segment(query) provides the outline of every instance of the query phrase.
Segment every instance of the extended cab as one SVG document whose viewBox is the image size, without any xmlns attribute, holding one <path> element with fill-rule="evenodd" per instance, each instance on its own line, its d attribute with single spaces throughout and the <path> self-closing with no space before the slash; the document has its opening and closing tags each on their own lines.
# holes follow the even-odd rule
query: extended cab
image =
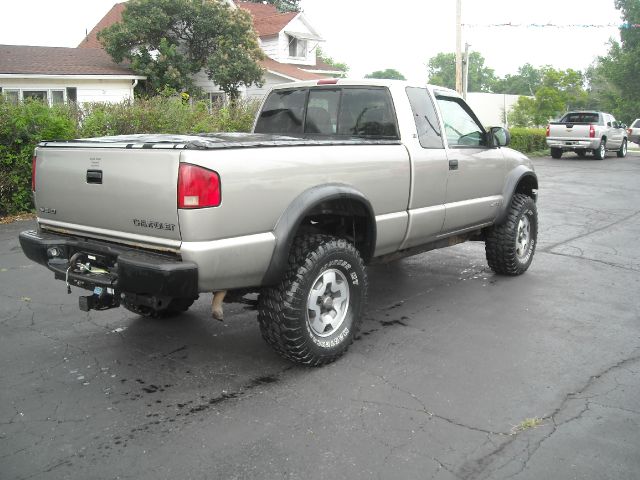
<svg viewBox="0 0 640 480">
<path fill-rule="evenodd" d="M 547 144 L 550 148 L 552 158 L 559 159 L 565 151 L 574 151 L 580 158 L 585 157 L 588 152 L 593 153 L 594 158 L 601 160 L 605 158 L 607 151 L 616 151 L 618 157 L 625 157 L 627 153 L 627 133 L 624 125 L 616 121 L 614 117 L 608 113 L 591 111 L 576 111 L 565 114 L 559 122 L 552 122 L 547 127 Z"/>
<path fill-rule="evenodd" d="M 508 148 L 509 133 L 500 127 L 486 131 L 474 113 L 456 93 L 444 88 L 381 80 L 363 81 L 333 80 L 287 84 L 269 92 L 257 117 L 253 133 L 187 136 L 139 135 L 40 143 L 33 159 L 33 190 L 38 216 L 38 230 L 19 234 L 25 255 L 53 271 L 57 279 L 92 292 L 79 298 L 82 310 L 111 308 L 122 305 L 139 314 L 157 316 L 185 311 L 201 293 L 222 290 L 258 293 L 258 319 L 264 339 L 286 358 L 309 365 L 328 363 L 344 353 L 356 334 L 367 298 L 366 264 L 382 262 L 470 240 L 485 241 L 488 264 L 497 274 L 520 275 L 530 266 L 536 248 L 538 180 L 528 157 Z"/>
</svg>

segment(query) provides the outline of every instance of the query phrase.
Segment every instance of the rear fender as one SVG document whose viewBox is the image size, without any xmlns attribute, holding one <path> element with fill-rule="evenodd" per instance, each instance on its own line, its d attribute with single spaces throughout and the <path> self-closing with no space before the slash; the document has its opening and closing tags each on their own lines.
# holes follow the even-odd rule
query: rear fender
<svg viewBox="0 0 640 480">
<path fill-rule="evenodd" d="M 304 219 L 318 206 L 322 203 L 337 200 L 353 200 L 362 206 L 368 216 L 368 231 L 366 232 L 367 244 L 365 251 L 361 252 L 365 263 L 370 260 L 375 249 L 376 239 L 376 227 L 374 211 L 369 201 L 361 192 L 350 186 L 338 184 L 330 184 L 311 188 L 299 195 L 288 207 L 279 219 L 273 232 L 276 239 L 275 249 L 268 268 L 262 281 L 262 285 L 273 285 L 280 280 L 287 267 L 289 253 L 296 235 Z"/>
</svg>

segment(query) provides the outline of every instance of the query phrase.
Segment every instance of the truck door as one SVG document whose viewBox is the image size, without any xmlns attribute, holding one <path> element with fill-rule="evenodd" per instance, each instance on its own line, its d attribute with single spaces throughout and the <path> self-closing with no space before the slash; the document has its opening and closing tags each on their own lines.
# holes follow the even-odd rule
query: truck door
<svg viewBox="0 0 640 480">
<path fill-rule="evenodd" d="M 461 98 L 437 94 L 437 100 L 442 116 L 447 146 L 446 150 L 448 161 L 448 179 L 445 200 L 445 217 L 443 233 L 449 233 L 463 230 L 491 222 L 496 216 L 503 199 L 502 194 L 506 171 L 506 163 L 501 149 L 487 147 L 487 136 L 483 127 L 473 112 Z"/>
<path fill-rule="evenodd" d="M 410 154 L 412 175 L 411 182 L 411 192 L 408 211 L 409 215 L 409 226 L 406 239 L 402 246 L 403 249 L 422 244 L 436 237 L 441 231 L 445 216 L 445 209 L 444 205 L 448 170 L 448 164 L 440 125 L 431 95 L 425 88 L 407 87 L 406 91 L 412 111 L 417 133 L 411 138 L 405 138 L 404 143 Z"/>
</svg>

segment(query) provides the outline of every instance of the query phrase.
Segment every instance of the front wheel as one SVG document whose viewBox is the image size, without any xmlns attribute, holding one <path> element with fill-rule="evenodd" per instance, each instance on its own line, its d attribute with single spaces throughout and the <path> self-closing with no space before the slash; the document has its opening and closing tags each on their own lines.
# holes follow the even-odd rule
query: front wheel
<svg viewBox="0 0 640 480">
<path fill-rule="evenodd" d="M 627 148 L 628 148 L 626 139 L 624 139 L 622 144 L 620 148 L 617 152 L 617 157 L 622 158 L 626 157 L 627 153 Z"/>
<path fill-rule="evenodd" d="M 505 221 L 501 224 L 492 227 L 486 235 L 485 246 L 486 257 L 490 267 L 495 273 L 514 276 L 524 273 L 529 267 L 532 261 L 536 246 L 538 225 L 536 204 L 532 198 L 524 194 L 516 194 L 513 198 Z"/>
<path fill-rule="evenodd" d="M 288 267 L 281 281 L 276 286 L 264 288 L 260 296 L 258 307 L 258 318 L 263 338 L 283 357 L 300 364 L 316 366 L 332 362 L 345 353 L 358 331 L 367 295 L 367 277 L 362 260 L 356 248 L 346 240 L 327 235 L 316 234 L 301 236 L 296 239 L 289 255 Z"/>
</svg>

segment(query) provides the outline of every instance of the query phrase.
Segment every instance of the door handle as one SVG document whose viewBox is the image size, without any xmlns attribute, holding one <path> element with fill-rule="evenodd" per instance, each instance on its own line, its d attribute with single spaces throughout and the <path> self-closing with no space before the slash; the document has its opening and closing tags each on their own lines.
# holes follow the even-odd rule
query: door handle
<svg viewBox="0 0 640 480">
<path fill-rule="evenodd" d="M 454 160 L 449 160 L 449 170 L 458 170 L 458 160 L 456 159 Z"/>
</svg>

